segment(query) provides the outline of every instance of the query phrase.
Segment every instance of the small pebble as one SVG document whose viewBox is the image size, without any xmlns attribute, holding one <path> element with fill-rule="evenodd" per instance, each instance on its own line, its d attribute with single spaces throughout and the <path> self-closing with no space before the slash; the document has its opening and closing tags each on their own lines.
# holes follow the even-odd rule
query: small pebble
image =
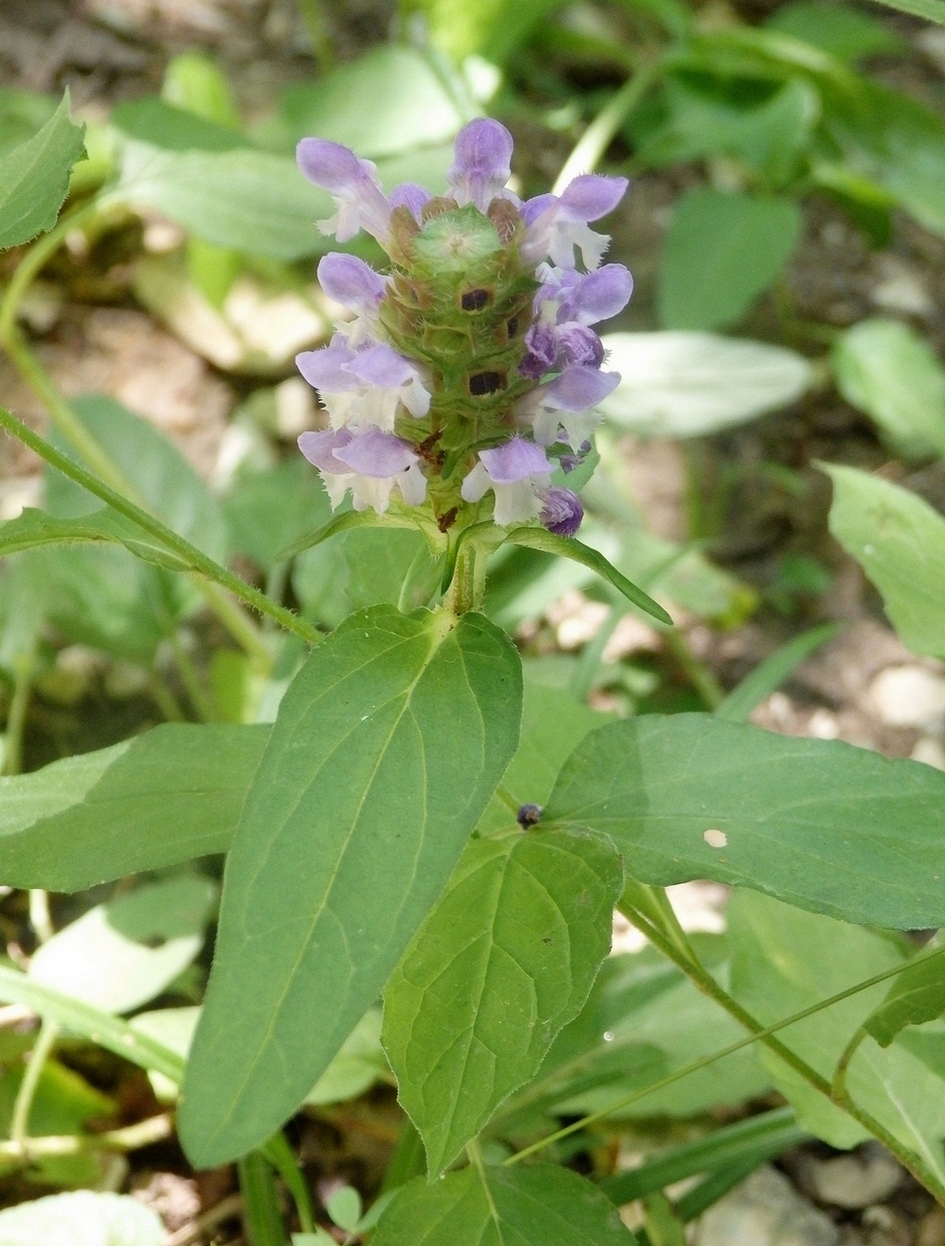
<svg viewBox="0 0 945 1246">
<path fill-rule="evenodd" d="M 887 1151 L 878 1145 L 866 1144 L 853 1153 L 840 1155 L 826 1160 L 813 1162 L 809 1176 L 813 1193 L 821 1202 L 848 1209 L 863 1208 L 887 1199 L 899 1185 L 904 1175 L 901 1167 Z"/>
<path fill-rule="evenodd" d="M 697 1222 L 690 1246 L 837 1246 L 839 1231 L 829 1217 L 806 1201 L 783 1175 L 769 1166 L 758 1170 L 703 1214 Z"/>
<path fill-rule="evenodd" d="M 887 667 L 872 680 L 869 691 L 872 702 L 883 721 L 891 726 L 934 726 L 945 720 L 945 677 L 918 665 Z"/>
</svg>

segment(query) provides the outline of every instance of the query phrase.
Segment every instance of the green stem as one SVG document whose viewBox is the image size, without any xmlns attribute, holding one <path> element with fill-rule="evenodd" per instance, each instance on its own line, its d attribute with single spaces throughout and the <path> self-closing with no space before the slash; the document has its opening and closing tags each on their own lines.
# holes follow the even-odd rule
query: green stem
<svg viewBox="0 0 945 1246">
<path fill-rule="evenodd" d="M 59 248 L 69 233 L 94 214 L 99 209 L 96 200 L 92 199 L 72 208 L 61 216 L 54 228 L 33 244 L 16 269 L 0 302 L 0 342 L 6 343 L 14 334 L 18 308 L 27 290 L 46 263 Z"/>
<path fill-rule="evenodd" d="M 670 653 L 710 710 L 714 710 L 724 701 L 726 693 L 710 668 L 696 657 L 683 634 L 676 629 L 667 629 L 663 635 L 664 642 Z"/>
<path fill-rule="evenodd" d="M 16 1098 L 12 1114 L 10 1140 L 18 1154 L 25 1155 L 29 1153 L 28 1133 L 29 1117 L 43 1068 L 59 1035 L 60 1028 L 57 1022 L 47 1019 L 42 1022 L 36 1042 L 31 1052 Z"/>
<path fill-rule="evenodd" d="M 238 1172 L 240 1188 L 244 1201 L 244 1221 L 246 1233 L 250 1246 L 285 1246 L 286 1236 L 278 1202 L 272 1167 L 259 1151 L 253 1151 L 238 1162 Z"/>
<path fill-rule="evenodd" d="M 835 1102 L 845 1107 L 849 1100 L 849 1096 L 846 1088 L 846 1073 L 853 1056 L 866 1037 L 868 1037 L 867 1031 L 861 1026 L 853 1035 L 842 1052 L 835 1067 L 831 1085 L 831 1095 Z"/>
<path fill-rule="evenodd" d="M 44 1157 L 65 1156 L 75 1155 L 102 1150 L 126 1151 L 148 1146 L 171 1137 L 173 1133 L 173 1126 L 169 1115 L 163 1114 L 129 1126 L 99 1134 L 79 1135 L 45 1135 L 25 1140 L 26 1157 L 21 1147 L 12 1142 L 0 1142 L 0 1160 L 33 1160 Z"/>
<path fill-rule="evenodd" d="M 174 722 L 186 722 L 186 717 L 174 694 L 163 681 L 158 673 L 152 670 L 149 675 L 148 690 L 154 702 L 167 721 Z"/>
<path fill-rule="evenodd" d="M 27 650 L 15 664 L 14 685 L 5 731 L 3 755 L 0 759 L 0 774 L 11 776 L 20 773 L 23 761 L 23 742 L 32 683 L 33 665 L 36 639 L 35 635 Z"/>
<path fill-rule="evenodd" d="M 567 159 L 552 189 L 552 193 L 559 195 L 574 177 L 595 169 L 626 118 L 640 102 L 660 73 L 662 67 L 659 59 L 642 65 L 614 95 L 591 122 Z"/>
<path fill-rule="evenodd" d="M 47 942 L 52 938 L 55 932 L 50 913 L 48 892 L 43 889 L 30 889 L 29 894 L 29 912 L 30 922 L 40 944 Z"/>
<path fill-rule="evenodd" d="M 72 406 L 59 391 L 18 330 L 16 320 L 18 308 L 31 283 L 71 230 L 97 210 L 98 203 L 93 199 L 64 215 L 53 229 L 31 248 L 15 272 L 0 302 L 0 343 L 19 372 L 46 405 L 51 419 L 69 443 L 89 466 L 108 486 L 135 504 L 142 502 L 134 487 L 77 416 Z M 201 581 L 198 585 L 210 607 L 239 643 L 267 670 L 271 664 L 270 655 L 251 620 L 245 617 L 237 605 L 208 583 Z"/>
<path fill-rule="evenodd" d="M 171 644 L 179 674 L 191 703 L 199 718 L 204 722 L 214 722 L 217 718 L 216 707 L 203 688 L 198 672 L 179 634 L 175 631 L 171 637 Z"/>
<path fill-rule="evenodd" d="M 322 639 L 321 634 L 302 619 L 223 567 L 153 516 L 60 453 L 4 408 L 0 407 L 0 425 L 44 460 L 134 523 L 179 557 L 196 572 L 226 589 L 261 613 L 271 617 L 282 626 L 312 645 Z M 271 655 L 260 636 L 255 643 L 255 653 L 269 663 Z"/>
<path fill-rule="evenodd" d="M 647 918 L 640 915 L 647 938 L 691 980 L 697 988 L 719 1005 L 813 1087 L 859 1122 L 891 1151 L 936 1198 L 945 1201 L 945 1186 L 917 1155 L 904 1146 L 874 1117 L 845 1094 L 842 1102 L 834 1100 L 832 1084 L 778 1038 L 724 989 L 696 958 L 682 954 L 674 941 L 662 930 L 655 929 Z M 621 901 L 620 910 L 636 925 L 637 919 L 634 909 Z"/>
<path fill-rule="evenodd" d="M 550 1145 L 611 1115 L 713 1064 L 722 1059 L 824 1010 L 856 994 L 897 976 L 910 962 L 905 962 L 857 984 L 730 1044 L 726 1047 L 681 1068 L 654 1083 L 620 1099 L 597 1111 L 581 1118 L 530 1145 L 504 1161 L 506 1165 L 518 1163 Z M 945 955 L 945 949 L 940 949 L 931 956 Z M 520 1097 L 515 1103 L 516 1111 L 521 1105 Z"/>
<path fill-rule="evenodd" d="M 485 591 L 487 554 L 473 539 L 463 543 L 457 556 L 453 577 L 448 590 L 444 604 L 457 615 L 472 611 L 481 610 Z"/>
</svg>

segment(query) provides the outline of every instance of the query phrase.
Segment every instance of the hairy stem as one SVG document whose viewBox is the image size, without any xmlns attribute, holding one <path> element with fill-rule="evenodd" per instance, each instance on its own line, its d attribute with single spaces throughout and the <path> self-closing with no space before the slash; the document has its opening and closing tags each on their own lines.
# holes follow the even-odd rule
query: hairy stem
<svg viewBox="0 0 945 1246">
<path fill-rule="evenodd" d="M 322 638 L 320 633 L 299 617 L 232 573 L 143 509 L 59 452 L 4 408 L 0 407 L 0 426 L 57 469 L 127 518 L 190 566 L 194 572 L 220 586 L 309 643 L 315 644 Z M 268 665 L 270 653 L 259 637 L 258 657 L 264 654 Z"/>
</svg>

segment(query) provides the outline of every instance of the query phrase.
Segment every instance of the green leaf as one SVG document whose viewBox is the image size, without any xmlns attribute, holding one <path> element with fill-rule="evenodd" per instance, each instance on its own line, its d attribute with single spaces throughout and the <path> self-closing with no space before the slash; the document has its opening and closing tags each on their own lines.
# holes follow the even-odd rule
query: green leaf
<svg viewBox="0 0 945 1246">
<path fill-rule="evenodd" d="M 862 321 L 840 335 L 832 349 L 832 363 L 838 387 L 846 400 L 872 417 L 895 449 L 907 457 L 926 457 L 932 454 L 945 455 L 945 370 L 927 341 L 904 323 L 878 318 Z"/>
<path fill-rule="evenodd" d="M 587 737 L 565 764 L 545 811 L 543 825 L 590 829 L 610 835 L 639 881 L 661 886 L 700 877 L 756 888 L 786 901 L 850 921 L 898 929 L 934 927 L 945 922 L 945 881 L 941 868 L 941 810 L 945 795 L 945 774 L 921 763 L 884 757 L 842 742 L 791 738 L 699 713 L 668 716 L 649 715 L 605 726 Z"/>
<path fill-rule="evenodd" d="M 63 1027 L 145 1069 L 158 1071 L 174 1082 L 179 1082 L 183 1074 L 183 1062 L 175 1052 L 145 1033 L 139 1033 L 128 1023 L 97 1008 L 35 982 L 23 972 L 0 965 L 0 997 L 4 1002 L 23 1004 L 41 1016 L 56 1021 Z"/>
<path fill-rule="evenodd" d="M 599 551 L 572 538 L 558 536 L 540 527 L 521 527 L 510 530 L 505 538 L 511 543 L 566 558 L 588 568 L 615 587 L 626 598 L 646 614 L 667 625 L 672 625 L 672 618 L 660 605 L 618 571 Z"/>
<path fill-rule="evenodd" d="M 866 574 L 881 593 L 888 616 L 905 644 L 915 652 L 945 658 L 945 519 L 923 499 L 904 488 L 854 468 L 835 465 L 822 465 L 833 481 L 834 497 L 829 516 L 830 532 L 862 566 Z"/>
<path fill-rule="evenodd" d="M 313 651 L 285 695 L 265 754 L 252 783 L 227 865 L 216 959 L 189 1066 L 179 1125 L 186 1149 L 197 1166 L 214 1166 L 263 1142 L 298 1106 L 380 990 L 450 874 L 477 819 L 516 749 L 521 713 L 521 666 L 508 637 L 481 616 L 421 612 L 405 617 L 386 606 L 355 614 Z"/>
<path fill-rule="evenodd" d="M 770 1024 L 840 992 L 888 968 L 907 964 L 899 941 L 816 914 L 806 913 L 757 894 L 735 893 L 727 910 L 733 953 L 731 989 L 738 1001 L 763 1023 Z M 945 1176 L 945 1154 L 941 1141 L 945 1133 L 945 1083 L 896 1041 L 885 1051 L 868 1039 L 859 1046 L 847 1069 L 846 1088 L 854 1099 L 907 1147 L 918 1154 L 941 1181 Z M 777 1037 L 829 1081 L 848 1041 L 881 1001 L 887 989 L 882 982 L 780 1031 Z M 791 1101 L 803 1126 L 833 1146 L 850 1147 L 866 1137 L 866 1131 L 766 1048 L 760 1054 L 780 1091 Z"/>
<path fill-rule="evenodd" d="M 840 150 L 850 171 L 874 182 L 891 194 L 921 224 L 940 235 L 945 234 L 945 130 L 937 114 L 905 95 L 858 76 L 844 85 L 842 90 L 825 86 L 824 126 L 830 138 Z"/>
<path fill-rule="evenodd" d="M 69 98 L 67 93 L 54 114 L 33 137 L 0 157 L 0 248 L 7 248 L 27 242 L 35 236 L 52 228 L 67 193 L 71 170 L 84 152 L 84 126 L 76 126 L 69 120 Z"/>
<path fill-rule="evenodd" d="M 863 1023 L 865 1030 L 883 1047 L 888 1047 L 899 1032 L 908 1026 L 920 1025 L 940 1017 L 945 1011 L 945 960 L 940 952 L 936 955 L 919 957 L 894 980 L 884 1001 Z"/>
<path fill-rule="evenodd" d="M 845 4 L 839 3 L 825 3 L 821 0 L 794 0 L 775 11 L 765 24 L 767 28 L 791 35 L 820 49 L 839 59 L 852 63 L 866 57 L 884 53 L 902 53 L 908 50 L 908 43 L 880 21 Z"/>
<path fill-rule="evenodd" d="M 326 1209 L 333 1222 L 339 1227 L 349 1232 L 354 1232 L 361 1218 L 362 1204 L 360 1196 L 357 1190 L 350 1186 L 343 1186 L 330 1196 L 326 1204 Z"/>
<path fill-rule="evenodd" d="M 749 1046 L 648 1094 L 645 1090 L 667 1076 L 740 1040 L 745 1031 L 654 950 L 646 948 L 638 952 L 609 957 L 603 964 L 588 1001 L 578 1017 L 560 1033 L 534 1081 L 512 1098 L 502 1112 L 516 1119 L 523 1107 L 532 1113 L 575 1116 L 600 1111 L 615 1119 L 688 1118 L 717 1108 L 732 1106 L 768 1092 L 770 1079 Z M 694 935 L 700 957 L 724 983 L 728 970 L 726 944 L 719 936 Z"/>
<path fill-rule="evenodd" d="M 714 329 L 740 320 L 781 273 L 799 238 L 802 222 L 800 210 L 792 200 L 771 196 L 765 197 L 701 188 L 685 193 L 676 206 L 666 239 L 658 298 L 661 321 L 669 329 Z"/>
<path fill-rule="evenodd" d="M 552 789 L 559 770 L 576 745 L 593 729 L 607 721 L 607 717 L 587 707 L 561 690 L 543 685 L 525 677 L 522 726 L 519 746 L 502 780 L 504 794 L 511 797 L 520 805 L 526 803 L 544 805 Z M 514 827 L 515 812 L 496 792 L 477 826 L 482 835 Z"/>
<path fill-rule="evenodd" d="M 441 143 L 451 139 L 470 117 L 457 99 L 468 91 L 448 62 L 434 60 L 433 56 L 407 44 L 386 44 L 316 80 L 290 87 L 281 100 L 280 110 L 291 145 L 309 134 L 338 142 L 371 159 L 402 153 L 411 147 Z"/>
<path fill-rule="evenodd" d="M 463 1246 L 590 1246 L 631 1246 L 636 1240 L 621 1221 L 615 1206 L 592 1185 L 570 1170 L 549 1164 L 521 1165 L 452 1172 L 431 1186 L 422 1176 L 406 1184 L 383 1215 L 372 1240 L 372 1246 Z"/>
<path fill-rule="evenodd" d="M 71 892 L 129 874 L 156 869 L 212 853 L 227 851 L 249 784 L 269 736 L 269 726 L 165 724 L 112 747 L 55 762 L 38 771 L 21 776 L 0 778 L 0 873 L 6 885 Z"/>
<path fill-rule="evenodd" d="M 139 527 L 106 506 L 84 517 L 76 519 L 61 519 L 34 508 L 26 508 L 14 519 L 0 523 L 0 557 L 46 546 L 105 543 L 120 543 L 146 561 L 165 567 L 180 569 L 185 566 L 175 555 L 154 542 Z"/>
<path fill-rule="evenodd" d="M 366 1091 L 381 1077 L 389 1077 L 389 1068 L 381 1042 L 381 1009 L 372 1005 L 345 1040 L 337 1054 L 305 1098 L 307 1105 L 326 1105 L 354 1098 Z"/>
<path fill-rule="evenodd" d="M 782 85 L 771 84 L 773 89 L 759 102 L 759 83 L 713 77 L 684 70 L 666 76 L 662 88 L 666 119 L 655 131 L 639 136 L 635 134 L 641 118 L 633 118 L 627 130 L 637 150 L 636 157 L 648 166 L 664 166 L 722 154 L 741 160 L 771 187 L 793 181 L 799 171 L 801 154 L 809 143 L 820 112 L 820 100 L 815 88 L 797 76 Z"/>
<path fill-rule="evenodd" d="M 290 555 L 284 552 L 311 532 L 320 530 L 330 517 L 330 505 L 324 488 L 308 464 L 300 456 L 270 469 L 240 478 L 232 493 L 225 499 L 223 506 L 235 549 L 252 559 L 262 569 L 267 571 Z"/>
<path fill-rule="evenodd" d="M 889 8 L 923 18 L 941 25 L 945 25 L 945 0 L 875 0 L 875 2 L 880 3 Z"/>
<path fill-rule="evenodd" d="M 613 333 L 602 338 L 611 364 L 621 372 L 621 382 L 598 406 L 616 426 L 643 436 L 693 437 L 705 435 L 738 425 L 795 402 L 811 384 L 812 370 L 807 360 L 793 351 L 763 343 L 692 331 L 667 331 L 647 333 Z"/>
<path fill-rule="evenodd" d="M 30 962 L 28 976 L 34 981 L 107 1012 L 128 1012 L 157 996 L 193 961 L 203 945 L 204 932 L 217 898 L 217 886 L 211 879 L 187 876 L 146 885 L 105 904 L 94 907 L 39 947 Z"/>
<path fill-rule="evenodd" d="M 0 1211 L 0 1246 L 74 1246 L 79 1242 L 97 1246 L 159 1246 L 164 1237 L 164 1227 L 155 1212 L 131 1196 L 81 1190 L 45 1197 Z"/>
<path fill-rule="evenodd" d="M 121 178 L 106 200 L 153 208 L 198 236 L 219 246 L 268 256 L 282 260 L 292 260 L 328 250 L 331 242 L 316 229 L 315 221 L 332 216 L 331 197 L 302 178 L 292 158 L 245 147 L 227 151 L 169 150 L 129 138 L 123 146 Z"/>
<path fill-rule="evenodd" d="M 834 638 L 841 629 L 839 624 L 823 624 L 806 631 L 788 641 L 763 661 L 733 689 L 715 709 L 716 716 L 735 722 L 744 722 L 755 708 L 790 676 L 799 664 L 824 644 Z"/>
<path fill-rule="evenodd" d="M 251 148 L 250 140 L 232 128 L 196 114 L 192 111 L 157 98 L 147 97 L 142 99 L 121 102 L 112 111 L 111 122 L 128 138 L 162 150 L 182 152 L 195 150 L 209 152 L 233 151 Z"/>
<path fill-rule="evenodd" d="M 577 1014 L 610 947 L 613 908 L 623 888 L 622 861 L 605 840 L 538 830 L 470 842 L 442 897 L 419 931 L 385 990 L 384 1043 L 398 1081 L 400 1101 L 423 1138 L 433 1181 L 487 1122 L 497 1105 L 536 1072 L 557 1032 Z"/>
</svg>

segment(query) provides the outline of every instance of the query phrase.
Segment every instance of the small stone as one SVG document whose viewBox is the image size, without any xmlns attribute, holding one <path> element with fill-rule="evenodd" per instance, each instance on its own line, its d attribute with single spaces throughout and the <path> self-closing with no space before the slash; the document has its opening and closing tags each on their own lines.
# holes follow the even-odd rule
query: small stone
<svg viewBox="0 0 945 1246">
<path fill-rule="evenodd" d="M 907 727 L 929 727 L 941 724 L 945 718 L 945 677 L 918 665 L 903 665 L 882 670 L 871 682 L 869 691 L 872 702 L 882 720 L 889 725 Z"/>
<path fill-rule="evenodd" d="M 867 1143 L 855 1152 L 841 1155 L 824 1161 L 815 1161 L 811 1166 L 809 1180 L 814 1194 L 821 1202 L 848 1209 L 863 1208 L 887 1199 L 899 1185 L 904 1175 L 902 1168 L 886 1150 L 877 1144 Z"/>
<path fill-rule="evenodd" d="M 837 1228 L 828 1217 L 803 1199 L 783 1175 L 769 1166 L 758 1170 L 702 1215 L 697 1223 L 691 1246 L 836 1246 L 839 1236 Z"/>
<path fill-rule="evenodd" d="M 916 743 L 910 756 L 912 760 L 918 761 L 945 771 L 945 747 L 939 739 L 931 736 L 921 736 Z"/>
</svg>

